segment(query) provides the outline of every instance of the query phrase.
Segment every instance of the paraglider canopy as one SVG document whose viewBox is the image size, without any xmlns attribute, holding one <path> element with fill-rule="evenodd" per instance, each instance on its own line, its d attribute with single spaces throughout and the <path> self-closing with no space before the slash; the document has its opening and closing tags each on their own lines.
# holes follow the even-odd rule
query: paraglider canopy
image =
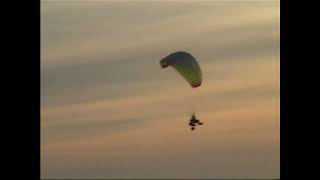
<svg viewBox="0 0 320 180">
<path fill-rule="evenodd" d="M 186 52 L 180 51 L 171 54 L 167 56 L 160 61 L 161 68 L 165 68 L 169 66 L 173 67 L 176 71 L 178 71 L 181 76 L 189 83 L 191 87 L 195 88 L 200 86 L 202 82 L 202 73 L 199 65 L 195 58 L 190 54 Z"/>
</svg>

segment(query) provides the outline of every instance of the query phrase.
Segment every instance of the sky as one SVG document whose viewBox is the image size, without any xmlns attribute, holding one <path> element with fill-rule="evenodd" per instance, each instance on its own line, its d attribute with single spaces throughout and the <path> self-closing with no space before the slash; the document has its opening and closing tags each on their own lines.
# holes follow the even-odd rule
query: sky
<svg viewBox="0 0 320 180">
<path fill-rule="evenodd" d="M 271 0 L 260 0 L 162 1 L 129 1 L 41 0 L 41 178 L 69 179 L 125 178 L 148 179 L 152 178 L 209 179 L 258 178 L 271 179 L 280 178 L 280 8 L 279 1 Z M 202 69 L 203 81 L 199 88 L 192 89 L 180 75 L 171 68 L 161 69 L 159 61 L 164 57 L 176 51 L 187 51 L 197 59 Z M 188 125 L 188 121 L 192 112 L 205 124 L 192 131 Z"/>
</svg>

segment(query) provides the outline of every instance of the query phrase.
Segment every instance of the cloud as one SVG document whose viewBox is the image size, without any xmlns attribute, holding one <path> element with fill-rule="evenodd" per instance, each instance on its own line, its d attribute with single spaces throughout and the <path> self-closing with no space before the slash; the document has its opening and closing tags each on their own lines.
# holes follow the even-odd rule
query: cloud
<svg viewBox="0 0 320 180">
<path fill-rule="evenodd" d="M 236 2 L 232 1 L 194 2 L 149 3 L 127 2 L 115 3 L 107 1 L 95 2 L 53 2 L 43 1 L 41 7 L 41 53 L 41 173 L 43 178 L 183 178 L 271 178 L 279 176 L 279 106 L 280 102 L 279 23 L 279 1 Z M 204 75 L 203 86 L 194 90 L 172 69 L 161 69 L 159 63 L 161 58 L 176 50 L 184 50 L 192 53 L 199 61 Z M 193 134 L 187 125 L 190 112 L 196 112 L 198 117 L 206 124 Z"/>
</svg>

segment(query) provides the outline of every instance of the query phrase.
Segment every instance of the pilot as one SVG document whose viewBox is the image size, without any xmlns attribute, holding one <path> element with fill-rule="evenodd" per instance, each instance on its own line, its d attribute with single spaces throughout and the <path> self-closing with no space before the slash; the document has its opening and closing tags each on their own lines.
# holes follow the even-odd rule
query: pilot
<svg viewBox="0 0 320 180">
<path fill-rule="evenodd" d="M 204 124 L 201 122 L 197 119 L 196 119 L 194 114 L 193 114 L 190 120 L 189 125 L 191 126 L 191 130 L 194 130 L 196 125 L 200 125 Z"/>
</svg>

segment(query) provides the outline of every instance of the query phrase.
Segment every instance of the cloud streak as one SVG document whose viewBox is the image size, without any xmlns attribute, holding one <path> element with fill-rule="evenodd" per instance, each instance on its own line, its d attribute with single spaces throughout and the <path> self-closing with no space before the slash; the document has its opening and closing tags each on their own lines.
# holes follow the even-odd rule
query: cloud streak
<svg viewBox="0 0 320 180">
<path fill-rule="evenodd" d="M 41 7 L 41 133 L 41 178 L 184 178 L 279 178 L 279 91 L 280 87 L 279 40 L 279 1 L 260 1 L 236 2 L 232 1 L 151 3 L 102 1 L 98 2 L 51 2 L 43 1 Z M 190 51 L 199 61 L 204 75 L 203 87 L 194 90 L 172 69 L 160 69 L 159 59 L 176 50 Z M 190 133 L 186 123 L 192 110 L 206 123 L 195 133 Z"/>
</svg>

